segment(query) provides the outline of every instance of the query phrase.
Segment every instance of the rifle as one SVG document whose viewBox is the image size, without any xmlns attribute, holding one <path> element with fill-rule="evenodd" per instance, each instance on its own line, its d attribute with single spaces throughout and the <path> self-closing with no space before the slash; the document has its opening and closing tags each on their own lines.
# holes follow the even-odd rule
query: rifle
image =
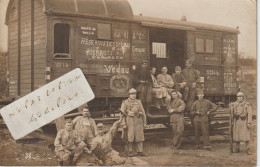
<svg viewBox="0 0 260 167">
<path fill-rule="evenodd" d="M 233 115 L 232 117 L 233 113 L 232 115 L 233 107 L 233 103 L 231 103 L 230 110 L 230 153 L 233 153 Z"/>
</svg>

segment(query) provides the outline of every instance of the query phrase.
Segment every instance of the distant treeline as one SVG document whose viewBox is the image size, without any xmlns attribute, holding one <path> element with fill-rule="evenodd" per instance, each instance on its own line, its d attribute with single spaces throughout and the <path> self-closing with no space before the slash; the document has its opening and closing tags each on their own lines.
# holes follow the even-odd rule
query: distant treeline
<svg viewBox="0 0 260 167">
<path fill-rule="evenodd" d="M 241 58 L 239 59 L 238 60 L 238 64 L 244 66 L 251 66 L 256 67 L 257 63 L 257 60 L 254 58 Z"/>
</svg>

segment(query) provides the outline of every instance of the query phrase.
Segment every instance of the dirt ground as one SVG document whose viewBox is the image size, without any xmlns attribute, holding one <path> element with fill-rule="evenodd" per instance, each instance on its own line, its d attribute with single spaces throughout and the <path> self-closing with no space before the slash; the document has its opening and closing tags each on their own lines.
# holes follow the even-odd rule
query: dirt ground
<svg viewBox="0 0 260 167">
<path fill-rule="evenodd" d="M 193 150 L 194 144 L 193 145 L 194 137 L 183 137 L 183 146 L 181 150 L 173 150 L 171 144 L 171 133 L 149 134 L 145 135 L 146 140 L 144 144 L 144 151 L 147 155 L 147 157 L 139 157 L 140 159 L 149 163 L 149 165 L 158 166 L 256 166 L 256 120 L 254 120 L 254 126 L 252 132 L 252 140 L 251 145 L 252 151 L 252 155 L 246 155 L 245 144 L 241 144 L 241 153 L 236 153 L 230 154 L 229 149 L 229 144 L 226 136 L 210 136 L 213 150 L 215 151 L 207 151 L 202 149 L 198 150 Z M 14 141 L 10 135 L 9 131 L 4 128 L 0 128 L 0 166 L 10 166 L 8 165 L 16 166 L 54 166 L 58 165 L 53 148 L 50 144 L 53 143 L 49 140 L 40 140 L 38 141 L 30 139 L 30 143 L 18 142 Z M 113 143 L 114 149 L 122 153 L 124 144 L 121 140 L 118 134 Z M 54 136 L 49 137 L 54 140 Z"/>
</svg>

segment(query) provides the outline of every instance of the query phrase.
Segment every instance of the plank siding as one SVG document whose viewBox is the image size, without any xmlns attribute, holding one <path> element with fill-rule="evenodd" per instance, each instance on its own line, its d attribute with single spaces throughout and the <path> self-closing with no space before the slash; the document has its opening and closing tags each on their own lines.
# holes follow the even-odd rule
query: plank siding
<svg viewBox="0 0 260 167">
<path fill-rule="evenodd" d="M 17 95 L 18 89 L 18 84 L 17 86 L 18 80 L 18 44 L 17 40 L 18 42 L 18 21 L 14 21 L 14 22 L 9 23 L 8 28 L 9 30 L 8 35 L 9 39 L 13 39 L 8 41 L 8 48 L 9 54 L 8 58 L 9 76 L 9 96 L 14 97 Z"/>
</svg>

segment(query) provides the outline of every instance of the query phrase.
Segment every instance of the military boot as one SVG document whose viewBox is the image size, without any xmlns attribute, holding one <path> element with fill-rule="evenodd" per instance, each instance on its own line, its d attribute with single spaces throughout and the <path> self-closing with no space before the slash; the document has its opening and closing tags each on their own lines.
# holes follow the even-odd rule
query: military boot
<svg viewBox="0 0 260 167">
<path fill-rule="evenodd" d="M 247 148 L 246 154 L 247 153 L 249 155 L 251 155 L 252 154 L 250 150 L 250 148 Z"/>
</svg>

